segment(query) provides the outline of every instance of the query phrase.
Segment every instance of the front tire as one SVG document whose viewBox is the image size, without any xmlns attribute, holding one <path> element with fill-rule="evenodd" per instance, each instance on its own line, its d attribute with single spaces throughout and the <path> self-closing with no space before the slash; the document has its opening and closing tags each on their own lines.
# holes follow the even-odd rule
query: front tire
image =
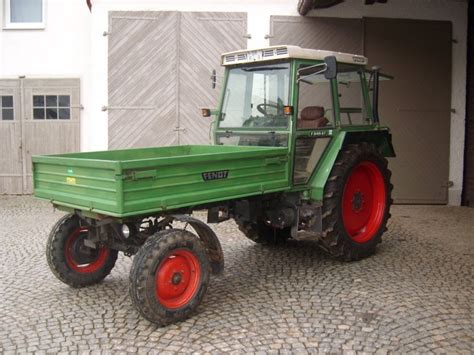
<svg viewBox="0 0 474 355">
<path fill-rule="evenodd" d="M 387 221 L 390 217 L 391 193 L 393 187 L 390 182 L 391 173 L 386 159 L 382 156 L 373 144 L 365 143 L 347 145 L 341 152 L 340 152 L 324 190 L 323 209 L 323 233 L 320 242 L 322 247 L 334 256 L 348 261 L 359 260 L 375 253 L 377 244 L 381 242 L 381 237 L 386 229 Z"/>
<path fill-rule="evenodd" d="M 210 273 L 210 265 L 206 250 L 198 237 L 188 231 L 177 229 L 159 231 L 151 236 L 139 250 L 134 258 L 130 274 L 130 294 L 133 304 L 143 317 L 160 326 L 165 326 L 186 319 L 192 315 L 201 302 L 207 290 Z"/>
<path fill-rule="evenodd" d="M 52 272 L 58 279 L 72 287 L 79 288 L 99 283 L 110 273 L 114 266 L 118 255 L 117 250 L 110 249 L 106 247 L 99 247 L 95 249 L 87 247 L 84 242 L 88 234 L 87 227 L 81 226 L 79 217 L 77 215 L 69 214 L 60 219 L 55 225 L 50 233 L 47 244 L 46 253 L 48 264 Z"/>
</svg>

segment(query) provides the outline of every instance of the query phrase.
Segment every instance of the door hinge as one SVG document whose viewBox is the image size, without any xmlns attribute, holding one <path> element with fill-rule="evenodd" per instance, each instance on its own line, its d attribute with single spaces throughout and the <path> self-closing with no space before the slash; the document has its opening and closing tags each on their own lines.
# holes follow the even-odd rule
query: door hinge
<svg viewBox="0 0 474 355">
<path fill-rule="evenodd" d="M 441 186 L 447 188 L 452 188 L 454 186 L 454 182 L 453 181 L 449 181 L 445 183 Z"/>
</svg>

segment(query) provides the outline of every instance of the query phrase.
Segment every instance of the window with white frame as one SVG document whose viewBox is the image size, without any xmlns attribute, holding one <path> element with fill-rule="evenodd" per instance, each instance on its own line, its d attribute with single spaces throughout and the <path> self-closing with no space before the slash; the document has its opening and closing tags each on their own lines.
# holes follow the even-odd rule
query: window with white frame
<svg viewBox="0 0 474 355">
<path fill-rule="evenodd" d="M 45 27 L 45 0 L 4 0 L 4 17 L 5 15 L 4 24 L 4 28 L 9 29 L 40 29 Z"/>
</svg>

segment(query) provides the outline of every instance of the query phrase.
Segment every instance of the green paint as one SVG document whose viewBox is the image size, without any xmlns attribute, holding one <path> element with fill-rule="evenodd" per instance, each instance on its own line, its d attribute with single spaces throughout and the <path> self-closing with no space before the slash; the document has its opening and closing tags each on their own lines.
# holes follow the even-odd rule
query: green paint
<svg viewBox="0 0 474 355">
<path fill-rule="evenodd" d="M 385 156 L 394 156 L 389 130 L 372 123 L 365 125 L 341 126 L 337 79 L 331 80 L 330 85 L 333 104 L 333 126 L 314 130 L 297 130 L 298 97 L 297 70 L 300 64 L 316 65 L 322 61 L 300 60 L 290 60 L 289 103 L 294 107 L 294 114 L 289 117 L 291 124 L 282 128 L 253 127 L 232 129 L 232 134 L 260 135 L 271 134 L 270 130 L 289 139 L 286 147 L 237 146 L 228 145 L 155 147 L 151 148 L 65 154 L 33 157 L 33 177 L 36 197 L 49 200 L 60 209 L 67 211 L 82 210 L 85 215 L 96 219 L 106 215 L 118 218 L 167 212 L 180 208 L 192 208 L 204 204 L 277 192 L 298 192 L 304 200 L 322 201 L 325 185 L 338 154 L 344 144 L 366 141 L 375 143 Z M 296 139 L 303 136 L 332 138 L 306 185 L 292 185 Z M 212 113 L 215 118 L 213 125 L 213 138 L 216 143 L 219 136 L 229 134 L 226 129 L 221 129 L 218 124 L 229 74 L 226 68 L 219 105 Z M 227 171 L 225 178 L 206 181 L 203 177 L 203 172 L 218 172 Z M 366 106 L 370 109 L 368 86 L 364 72 L 361 88 Z"/>
</svg>

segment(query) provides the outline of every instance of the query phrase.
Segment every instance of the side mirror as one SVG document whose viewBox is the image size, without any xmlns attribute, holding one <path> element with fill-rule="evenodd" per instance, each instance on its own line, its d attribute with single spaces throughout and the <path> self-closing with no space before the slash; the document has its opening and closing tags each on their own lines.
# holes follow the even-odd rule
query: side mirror
<svg viewBox="0 0 474 355">
<path fill-rule="evenodd" d="M 337 74 L 337 64 L 336 57 L 334 56 L 327 56 L 329 57 L 325 57 L 324 61 L 326 65 L 326 69 L 324 73 L 325 78 L 329 80 L 334 79 L 336 78 Z"/>
<path fill-rule="evenodd" d="M 215 69 L 213 69 L 211 75 L 210 80 L 211 78 L 211 85 L 212 89 L 215 89 L 216 87 L 217 78 L 217 74 Z"/>
</svg>

